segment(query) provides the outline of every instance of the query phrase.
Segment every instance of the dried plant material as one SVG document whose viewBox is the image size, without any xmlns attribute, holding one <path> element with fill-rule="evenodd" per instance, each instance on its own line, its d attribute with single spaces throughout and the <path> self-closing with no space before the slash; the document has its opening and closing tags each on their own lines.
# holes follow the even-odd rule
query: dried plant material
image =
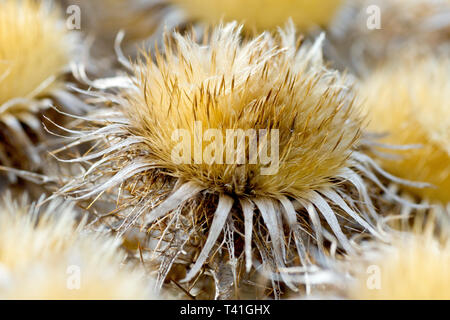
<svg viewBox="0 0 450 320">
<path fill-rule="evenodd" d="M 356 274 L 356 280 L 348 290 L 347 294 L 349 299 L 370 299 L 397 300 L 401 299 L 416 300 L 426 299 L 435 300 L 450 300 L 450 242 L 442 243 L 428 234 L 421 234 L 413 235 L 404 234 L 401 239 L 397 240 L 390 246 L 372 243 L 365 254 L 366 258 L 364 265 Z M 347 267 L 354 268 L 355 264 L 350 263 Z"/>
<path fill-rule="evenodd" d="M 332 46 L 329 52 L 335 63 L 344 68 L 348 68 L 361 75 L 368 75 L 372 69 L 390 57 L 399 56 L 398 50 L 402 51 L 402 56 L 407 55 L 409 46 L 420 47 L 427 50 L 443 51 L 448 54 L 450 47 L 450 2 L 446 0 L 351 0 L 345 5 L 329 28 L 330 32 L 329 36 Z"/>
<path fill-rule="evenodd" d="M 67 70 L 76 46 L 76 36 L 68 32 L 58 10 L 49 5 L 49 1 L 40 2 L 29 0 L 20 1 L 6 0 L 0 2 L 0 142 L 0 165 L 25 169 L 35 169 L 41 165 L 41 157 L 37 144 L 45 139 L 45 135 L 41 122 L 40 113 L 51 105 L 50 97 L 55 99 L 67 106 L 70 111 L 77 112 L 76 108 L 81 104 L 69 93 L 65 89 L 62 74 Z"/>
<path fill-rule="evenodd" d="M 69 48 L 66 43 L 67 32 L 56 10 L 48 9 L 34 1 L 15 1 L 7 0 L 0 3 L 1 24 L 0 41 L 2 49 L 0 57 L 1 62 L 0 67 L 1 82 L 0 89 L 0 104 L 4 104 L 14 98 L 27 98 L 32 99 L 41 94 L 48 93 L 52 87 L 59 85 L 57 77 L 68 63 L 70 54 Z M 6 107 L 2 105 L 2 112 L 6 111 Z M 44 59 L 51 55 L 52 59 Z"/>
<path fill-rule="evenodd" d="M 223 18 L 227 21 L 237 20 L 245 23 L 247 27 L 259 30 L 272 29 L 284 25 L 289 18 L 292 18 L 296 26 L 305 31 L 314 27 L 328 25 L 342 2 L 342 0 L 325 0 L 319 1 L 297 0 L 283 0 L 279 1 L 271 0 L 246 0 L 245 4 L 238 0 L 169 0 L 187 11 L 191 17 L 209 23 L 216 23 Z"/>
<path fill-rule="evenodd" d="M 418 189 L 404 187 L 422 199 L 447 205 L 450 201 L 450 62 L 448 58 L 431 57 L 427 58 L 404 61 L 393 60 L 385 65 L 364 81 L 361 87 L 361 96 L 365 101 L 365 107 L 370 115 L 370 130 L 386 135 L 382 141 L 389 144 L 411 146 L 405 150 L 396 152 L 397 157 L 391 158 L 380 157 L 379 160 L 384 168 L 402 178 L 431 183 L 434 187 Z"/>
<path fill-rule="evenodd" d="M 85 219 L 77 223 L 77 216 L 71 203 L 53 200 L 44 208 L 38 208 L 33 204 L 29 204 L 25 197 L 19 202 L 14 201 L 7 195 L 1 200 L 0 209 L 0 299 L 145 299 L 156 298 L 151 289 L 151 283 L 142 273 L 124 264 L 126 255 L 120 248 L 121 240 L 87 231 L 85 227 Z"/>
<path fill-rule="evenodd" d="M 412 219 L 408 219 L 391 211 L 385 215 L 389 226 L 385 226 L 385 241 L 367 240 L 358 241 L 358 253 L 345 256 L 341 256 L 337 259 L 327 259 L 329 270 L 314 275 L 314 277 L 326 278 L 322 281 L 328 285 L 317 288 L 313 295 L 315 299 L 393 300 L 426 300 L 448 299 L 450 295 L 450 235 L 448 231 L 449 224 L 443 225 L 433 211 L 427 210 L 418 210 Z M 291 299 L 306 299 L 310 298 L 303 295 L 293 295 Z M 289 272 L 295 277 L 296 268 L 292 268 Z"/>
<path fill-rule="evenodd" d="M 95 143 L 94 147 L 83 155 L 62 161 L 87 165 L 84 172 L 57 192 L 83 202 L 90 207 L 97 201 L 108 201 L 117 206 L 110 213 L 98 213 L 96 220 L 110 225 L 121 235 L 134 226 L 146 231 L 153 242 L 147 249 L 160 266 L 158 278 L 161 284 L 175 262 L 189 268 L 184 281 L 192 285 L 198 274 L 208 273 L 210 268 L 217 275 L 214 265 L 226 270 L 227 266 L 214 262 L 214 255 L 224 256 L 232 271 L 225 277 L 215 276 L 215 280 L 226 278 L 228 285 L 238 287 L 241 279 L 256 266 L 270 274 L 274 296 L 278 298 L 282 290 L 280 282 L 296 291 L 296 287 L 285 273 L 279 271 L 287 266 L 317 264 L 316 257 L 330 253 L 355 251 L 348 238 L 365 232 L 380 237 L 374 226 L 379 218 L 372 203 L 370 183 L 379 185 L 377 192 L 389 193 L 373 172 L 395 179 L 376 165 L 364 152 L 370 145 L 360 140 L 363 120 L 353 103 L 353 92 L 344 76 L 323 66 L 321 50 L 322 36 L 313 44 L 298 44 L 292 24 L 275 37 L 265 32 L 253 40 L 242 40 L 236 22 L 215 28 L 199 45 L 193 35 L 184 37 L 177 33 L 165 37 L 164 54 L 156 52 L 154 61 L 149 54 L 139 62 L 129 66 L 135 75 L 129 78 L 120 77 L 95 81 L 100 91 L 89 93 L 114 107 L 100 109 L 71 131 L 74 141 L 64 149 L 88 142 Z M 240 141 L 231 162 L 221 151 L 235 148 L 235 139 L 225 140 L 227 130 L 263 133 L 257 140 L 247 137 Z M 229 291 L 219 282 L 217 289 L 229 297 Z M 203 138 L 203 132 L 216 134 L 215 139 Z M 261 155 L 273 160 L 265 163 Z M 190 138 L 179 139 L 186 132 Z"/>
</svg>

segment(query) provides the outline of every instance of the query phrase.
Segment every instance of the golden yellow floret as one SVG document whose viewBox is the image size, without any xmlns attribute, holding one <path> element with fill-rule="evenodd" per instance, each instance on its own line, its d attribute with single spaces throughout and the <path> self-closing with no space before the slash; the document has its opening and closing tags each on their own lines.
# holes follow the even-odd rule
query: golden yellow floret
<svg viewBox="0 0 450 320">
<path fill-rule="evenodd" d="M 381 158 L 382 165 L 391 172 L 405 179 L 432 183 L 436 188 L 414 189 L 409 190 L 422 197 L 447 204 L 450 200 L 450 58 L 431 58 L 405 62 L 395 61 L 387 64 L 377 71 L 362 84 L 361 95 L 366 101 L 365 106 L 370 116 L 370 122 L 369 129 L 375 132 L 387 134 L 383 141 L 390 144 L 399 145 L 415 145 L 418 147 L 397 152 L 401 159 L 393 159 Z"/>
<path fill-rule="evenodd" d="M 0 106 L 13 98 L 25 98 L 32 99 L 38 96 L 47 94 L 58 82 L 58 76 L 69 61 L 70 43 L 66 42 L 67 30 L 64 24 L 64 20 L 60 20 L 59 12 L 55 9 L 49 9 L 45 4 L 38 1 L 26 0 L 22 1 L 10 0 L 2 0 L 0 4 Z"/>
<path fill-rule="evenodd" d="M 305 31 L 316 26 L 326 26 L 331 20 L 341 4 L 342 0 L 324 0 L 320 1 L 300 0 L 248 0 L 244 1 L 238 0 L 171 0 L 186 10 L 193 18 L 200 19 L 209 23 L 215 23 L 224 18 L 226 21 L 237 20 L 245 23 L 248 28 L 256 28 L 257 30 L 272 29 L 283 25 L 291 17 L 298 28 Z"/>
<path fill-rule="evenodd" d="M 6 196 L 0 202 L 0 299 L 147 299 L 152 297 L 148 281 L 138 272 L 125 265 L 121 266 L 125 259 L 125 255 L 120 248 L 121 240 L 87 231 L 84 222 L 77 222 L 73 205 L 56 200 L 52 201 L 45 209 L 38 209 L 23 199 L 19 202 L 12 201 L 10 196 Z"/>
</svg>

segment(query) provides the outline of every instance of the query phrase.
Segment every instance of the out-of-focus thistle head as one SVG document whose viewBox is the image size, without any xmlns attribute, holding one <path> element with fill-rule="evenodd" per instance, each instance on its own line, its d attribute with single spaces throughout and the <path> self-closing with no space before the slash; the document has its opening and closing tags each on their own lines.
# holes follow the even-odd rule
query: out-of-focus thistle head
<svg viewBox="0 0 450 320">
<path fill-rule="evenodd" d="M 378 241 L 370 239 L 358 242 L 359 251 L 357 255 L 350 254 L 340 259 L 328 259 L 330 269 L 322 272 L 321 277 L 328 278 L 329 285 L 317 290 L 315 298 L 322 299 L 390 300 L 417 299 L 435 300 L 440 299 L 449 299 L 450 295 L 450 235 L 448 231 L 449 224 L 443 225 L 439 218 L 430 212 L 421 211 L 406 223 L 402 216 L 396 216 L 395 212 L 391 212 L 387 215 L 391 223 L 395 224 L 395 229 L 391 229 L 385 234 L 387 242 Z"/>
<path fill-rule="evenodd" d="M 361 75 L 367 75 L 379 64 L 384 62 L 387 58 L 398 56 L 400 50 L 404 50 L 402 55 L 407 55 L 410 47 L 419 47 L 426 50 L 442 51 L 448 54 L 450 47 L 450 2 L 446 0 L 352 0 L 347 2 L 330 27 L 329 37 L 334 49 L 329 52 L 337 64 L 346 68 L 350 68 Z"/>
<path fill-rule="evenodd" d="M 4 0 L 0 2 L 0 148 L 0 164 L 25 168 L 36 167 L 41 161 L 35 144 L 42 140 L 44 134 L 39 117 L 39 112 L 49 107 L 51 102 L 48 98 L 52 96 L 60 98 L 67 102 L 71 96 L 64 91 L 61 75 L 69 63 L 74 46 L 72 37 L 69 33 L 56 8 L 50 6 L 48 2 L 43 2 L 27 0 L 22 1 Z"/>
<path fill-rule="evenodd" d="M 434 300 L 446 300 L 450 298 L 450 244 L 449 240 L 442 242 L 427 233 L 425 234 L 405 234 L 390 246 L 374 243 L 368 244 L 365 252 L 366 260 L 361 266 L 354 262 L 349 262 L 348 267 L 354 271 L 358 269 L 355 273 L 356 279 L 348 289 L 347 296 L 352 299 L 413 300 L 419 299 Z"/>
<path fill-rule="evenodd" d="M 58 76 L 68 63 L 70 54 L 69 49 L 65 42 L 67 31 L 61 22 L 57 11 L 49 9 L 36 1 L 16 1 L 6 0 L 0 2 L 1 27 L 0 36 L 0 42 L 2 49 L 0 53 L 0 73 L 1 77 L 0 88 L 0 106 L 15 98 L 33 99 L 37 96 L 48 94 L 53 86 L 58 85 Z M 16 108 L 27 108 L 27 106 L 16 105 Z M 8 111 L 3 106 L 2 113 Z"/>
<path fill-rule="evenodd" d="M 370 129 L 375 132 L 385 134 L 383 141 L 390 144 L 416 146 L 399 151 L 396 158 L 379 157 L 382 165 L 391 172 L 402 178 L 431 183 L 434 187 L 418 189 L 407 189 L 424 199 L 445 204 L 450 203 L 450 77 L 450 58 L 428 57 L 402 62 L 395 60 L 386 64 L 362 83 L 361 96 L 365 101 L 365 106 L 370 115 Z"/>
<path fill-rule="evenodd" d="M 305 31 L 316 26 L 325 26 L 330 23 L 334 15 L 341 4 L 343 0 L 307 1 L 309 0 L 283 0 L 279 1 L 271 0 L 249 0 L 245 1 L 245 6 L 240 0 L 168 0 L 179 5 L 187 11 L 189 15 L 196 19 L 210 23 L 216 23 L 223 18 L 227 21 L 234 20 L 245 22 L 249 28 L 254 28 L 258 30 L 272 29 L 284 25 L 288 18 L 292 18 L 297 27 Z"/>
<path fill-rule="evenodd" d="M 18 202 L 13 201 L 7 194 L 0 202 L 0 298 L 5 299 L 147 299 L 152 298 L 149 282 L 141 273 L 124 264 L 126 254 L 120 250 L 120 240 L 87 231 L 85 227 L 85 220 L 77 223 L 77 217 L 72 204 L 58 200 L 53 200 L 43 208 L 38 208 L 24 198 Z"/>
<path fill-rule="evenodd" d="M 149 54 L 141 61 L 130 66 L 134 75 L 129 79 L 120 77 L 97 82 L 104 88 L 109 86 L 109 90 L 92 93 L 114 107 L 100 110 L 86 119 L 86 130 L 72 131 L 75 140 L 68 147 L 91 141 L 95 143 L 95 147 L 82 156 L 64 161 L 88 164 L 84 173 L 61 189 L 59 193 L 72 196 L 78 200 L 112 199 L 117 208 L 99 219 L 119 219 L 110 225 L 121 234 L 133 226 L 138 226 L 159 240 L 154 252 L 162 262 L 158 277 L 164 279 L 175 260 L 186 265 L 193 264 L 184 281 L 192 280 L 206 264 L 213 265 L 219 251 L 225 254 L 224 261 L 230 261 L 235 276 L 228 279 L 236 284 L 241 271 L 262 263 L 267 270 L 276 273 L 287 265 L 309 265 L 331 245 L 333 253 L 353 250 L 348 238 L 365 230 L 377 236 L 372 224 L 377 218 L 366 181 L 372 180 L 387 191 L 372 172 L 373 167 L 388 177 L 361 149 L 360 139 L 363 120 L 353 105 L 353 90 L 342 75 L 325 67 L 322 60 L 321 37 L 312 45 L 297 42 L 292 24 L 275 36 L 265 33 L 252 40 L 241 40 L 239 27 L 232 23 L 215 29 L 199 44 L 193 35 L 184 37 L 177 33 L 165 39 L 164 53 L 156 52 L 153 60 Z M 281 279 L 292 288 L 289 278 L 281 273 Z"/>
</svg>

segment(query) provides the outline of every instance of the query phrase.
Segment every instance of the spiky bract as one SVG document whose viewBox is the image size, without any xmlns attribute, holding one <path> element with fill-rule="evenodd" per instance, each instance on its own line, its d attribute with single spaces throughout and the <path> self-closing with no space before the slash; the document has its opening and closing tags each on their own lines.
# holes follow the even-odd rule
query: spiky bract
<svg viewBox="0 0 450 320">
<path fill-rule="evenodd" d="M 287 265 L 311 263 L 316 253 L 325 254 L 327 243 L 334 243 L 341 252 L 353 250 L 345 234 L 367 230 L 377 235 L 370 222 L 377 219 L 363 175 L 378 182 L 371 170 L 377 165 L 358 149 L 362 119 L 354 109 L 352 90 L 343 76 L 324 67 L 321 54 L 321 37 L 313 45 L 297 43 L 292 25 L 275 37 L 265 33 L 253 40 L 242 40 L 239 35 L 241 28 L 233 23 L 217 27 L 200 45 L 192 36 L 184 37 L 177 33 L 165 39 L 164 54 L 156 53 L 155 62 L 149 57 L 132 66 L 135 75 L 130 79 L 119 78 L 98 83 L 123 88 L 112 95 L 106 91 L 91 93 L 116 106 L 112 109 L 100 110 L 86 119 L 87 129 L 74 134 L 74 142 L 68 147 L 91 141 L 97 144 L 88 154 L 65 161 L 72 162 L 92 162 L 81 176 L 62 188 L 58 193 L 72 196 L 79 200 L 113 199 L 116 209 L 101 219 L 120 218 L 113 226 L 122 233 L 135 224 L 159 240 L 154 253 L 161 261 L 160 278 L 164 279 L 174 261 L 193 265 L 185 280 L 191 280 L 207 261 L 214 264 L 215 250 L 226 251 L 224 259 L 231 261 L 235 278 L 230 280 L 236 285 L 244 264 L 249 271 L 255 259 L 261 261 L 266 269 L 274 273 Z M 187 159 L 189 163 L 181 163 L 172 155 L 179 141 L 173 134 L 182 128 L 192 137 L 181 142 L 189 150 L 197 138 L 193 128 L 197 120 L 205 130 L 216 129 L 225 136 L 227 129 L 279 129 L 279 168 L 268 175 L 261 174 L 262 162 L 251 163 L 249 158 L 250 140 L 241 141 L 245 155 L 243 163 L 218 163 L 196 162 L 196 149 Z M 288 277 L 281 274 L 281 279 L 293 288 Z M 209 144 L 205 142 L 198 148 L 205 153 Z M 267 142 L 276 134 L 267 130 Z"/>
<path fill-rule="evenodd" d="M 130 90 L 123 93 L 124 112 L 131 122 L 131 133 L 145 142 L 154 166 L 181 180 L 196 182 L 214 192 L 247 196 L 278 197 L 283 195 L 298 197 L 304 192 L 331 185 L 330 177 L 335 176 L 345 164 L 360 134 L 361 119 L 353 110 L 344 78 L 322 67 L 319 41 L 311 50 L 303 48 L 297 53 L 293 29 L 282 34 L 278 44 L 268 35 L 264 35 L 253 41 L 240 45 L 239 30 L 233 24 L 212 33 L 207 49 L 203 48 L 190 39 L 177 36 L 175 52 L 167 43 L 165 57 L 158 56 L 155 64 L 150 57 L 136 68 L 136 91 Z M 214 164 L 197 163 L 197 151 L 193 149 L 188 164 L 174 162 L 173 152 L 181 140 L 172 138 L 177 129 L 185 129 L 194 136 L 194 126 L 196 121 L 200 122 L 204 131 L 218 128 L 226 138 L 226 129 L 259 130 L 268 129 L 268 145 L 271 139 L 270 129 L 279 129 L 279 147 L 280 165 L 276 174 L 260 174 L 267 165 L 258 161 L 254 164 L 228 163 L 224 153 Z M 190 150 L 195 141 L 181 141 Z M 250 142 L 246 140 L 245 151 L 249 154 Z M 209 143 L 203 141 L 203 156 Z M 230 147 L 224 139 L 224 148 Z"/>
<path fill-rule="evenodd" d="M 413 188 L 408 189 L 423 199 L 440 202 L 446 205 L 450 200 L 450 85 L 449 77 L 450 63 L 449 58 L 429 57 L 410 61 L 402 62 L 394 60 L 379 69 L 362 84 L 361 96 L 365 101 L 365 107 L 370 115 L 370 130 L 387 135 L 382 140 L 388 144 L 412 146 L 406 150 L 397 151 L 395 159 L 380 157 L 382 165 L 397 176 L 407 179 L 431 183 L 435 187 L 417 189 Z"/>
<path fill-rule="evenodd" d="M 6 299 L 152 299 L 150 282 L 139 272 L 123 264 L 126 256 L 120 249 L 121 240 L 87 231 L 85 227 L 85 220 L 78 222 L 77 215 L 72 204 L 58 200 L 53 200 L 44 208 L 39 209 L 24 198 L 18 202 L 13 201 L 10 196 L 3 196 L 0 207 L 0 298 Z"/>
</svg>

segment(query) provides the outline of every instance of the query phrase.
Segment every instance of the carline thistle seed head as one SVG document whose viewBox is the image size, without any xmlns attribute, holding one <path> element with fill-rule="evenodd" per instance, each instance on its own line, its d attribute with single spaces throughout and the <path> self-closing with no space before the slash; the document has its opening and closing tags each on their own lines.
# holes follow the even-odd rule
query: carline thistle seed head
<svg viewBox="0 0 450 320">
<path fill-rule="evenodd" d="M 404 239 L 398 239 L 389 246 L 374 243 L 366 250 L 367 259 L 363 265 L 363 269 L 356 273 L 356 282 L 348 290 L 348 297 L 352 299 L 389 300 L 450 299 L 450 243 L 447 239 L 443 244 L 430 235 L 409 235 L 404 235 Z M 349 266 L 350 270 L 354 268 Z"/>
<path fill-rule="evenodd" d="M 339 252 L 355 251 L 347 237 L 365 230 L 375 236 L 380 237 L 373 226 L 378 217 L 372 204 L 367 179 L 380 183 L 372 172 L 373 168 L 388 177 L 359 147 L 363 120 L 354 107 L 352 89 L 343 75 L 324 67 L 321 51 L 322 35 L 312 44 L 303 44 L 297 40 L 292 23 L 275 36 L 265 33 L 251 40 L 240 39 L 241 26 L 231 23 L 216 28 L 199 43 L 194 34 L 183 36 L 177 33 L 165 37 L 163 53 L 147 54 L 140 61 L 130 65 L 133 75 L 129 78 L 119 77 L 96 82 L 103 88 L 95 94 L 114 106 L 100 109 L 85 119 L 86 128 L 75 135 L 74 145 L 91 141 L 96 146 L 82 156 L 61 161 L 89 164 L 82 175 L 61 188 L 57 194 L 68 195 L 92 205 L 99 199 L 110 199 L 117 209 L 102 217 L 117 221 L 112 228 L 122 234 L 129 228 L 136 225 L 159 239 L 157 247 L 152 250 L 162 262 L 158 277 L 163 279 L 176 259 L 189 251 L 192 265 L 184 281 L 192 280 L 201 268 L 215 257 L 212 252 L 218 249 L 227 250 L 230 261 L 236 261 L 234 269 L 238 274 L 244 265 L 248 272 L 257 258 L 271 272 L 279 273 L 281 280 L 295 291 L 295 285 L 280 270 L 288 265 L 314 263 L 315 254 L 326 254 L 329 243 L 334 243 Z M 227 163 L 226 155 L 216 152 L 228 147 L 227 130 L 252 130 L 264 135 L 257 135 L 256 149 L 268 146 L 265 156 L 276 150 L 279 154 L 277 170 L 271 174 L 260 174 L 267 165 L 250 157 L 254 135 L 241 140 L 241 163 Z M 173 157 L 173 149 L 190 150 L 190 162 Z M 207 164 L 204 157 L 212 149 L 215 161 Z M 204 134 L 212 128 L 214 138 L 199 135 L 199 126 Z M 180 139 L 179 130 L 188 134 L 186 139 Z M 261 142 L 277 141 L 275 146 Z"/>
<path fill-rule="evenodd" d="M 0 165 L 25 169 L 36 169 L 41 163 L 41 156 L 35 145 L 45 140 L 45 134 L 40 117 L 40 112 L 50 107 L 52 101 L 48 98 L 55 98 L 63 105 L 74 111 L 74 97 L 65 91 L 63 77 L 73 56 L 76 45 L 76 37 L 69 33 L 60 14 L 59 10 L 46 1 L 23 0 L 23 1 L 5 0 L 0 2 L 0 141 Z"/>
<path fill-rule="evenodd" d="M 121 241 L 117 239 L 87 230 L 86 220 L 79 220 L 73 203 L 61 201 L 61 199 L 52 200 L 44 207 L 39 208 L 25 197 L 18 201 L 13 200 L 9 192 L 0 199 L 0 298 L 5 299 L 145 299 L 156 298 L 152 293 L 143 273 L 124 263 L 126 256 L 120 247 Z"/>
<path fill-rule="evenodd" d="M 164 56 L 157 54 L 155 62 L 148 56 L 136 66 L 134 84 L 136 90 L 122 91 L 123 111 L 130 122 L 130 134 L 143 139 L 154 165 L 180 180 L 197 182 L 207 189 L 215 192 L 241 196 L 275 197 L 285 195 L 296 197 L 307 191 L 330 184 L 329 177 L 337 174 L 350 155 L 352 147 L 359 139 L 362 120 L 355 111 L 351 101 L 345 91 L 345 79 L 322 67 L 319 39 L 314 48 L 296 50 L 295 34 L 292 28 L 281 32 L 278 40 L 266 34 L 244 44 L 240 43 L 239 29 L 233 23 L 213 32 L 207 46 L 203 47 L 190 38 L 175 35 L 175 43 L 166 43 Z M 234 148 L 237 154 L 233 156 L 229 154 Z"/>
<path fill-rule="evenodd" d="M 51 88 L 57 84 L 57 79 L 70 60 L 70 46 L 66 44 L 67 32 L 58 10 L 52 9 L 36 1 L 17 1 L 8 0 L 0 2 L 0 45 L 1 49 L 0 54 L 0 106 L 14 98 L 35 98 L 36 96 L 48 94 Z M 26 109 L 26 106 L 16 106 L 21 107 Z"/>
<path fill-rule="evenodd" d="M 361 97 L 366 100 L 364 104 L 370 116 L 369 130 L 377 133 L 386 134 L 382 141 L 389 144 L 411 146 L 405 150 L 396 151 L 394 158 L 379 157 L 378 160 L 382 166 L 394 174 L 405 179 L 427 182 L 432 185 L 427 188 L 407 188 L 408 191 L 425 200 L 446 205 L 450 202 L 450 89 L 449 85 L 450 59 L 442 56 L 425 56 L 413 60 L 399 61 L 395 59 L 387 62 L 364 81 L 361 87 Z"/>
</svg>

